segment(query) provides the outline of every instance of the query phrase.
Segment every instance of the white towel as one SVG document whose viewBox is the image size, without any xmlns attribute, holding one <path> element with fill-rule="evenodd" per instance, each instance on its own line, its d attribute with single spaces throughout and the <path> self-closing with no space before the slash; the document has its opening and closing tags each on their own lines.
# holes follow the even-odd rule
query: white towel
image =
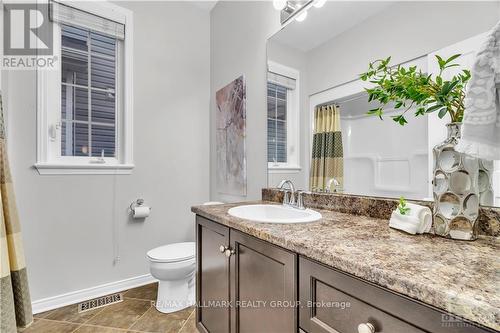
<svg viewBox="0 0 500 333">
<path fill-rule="evenodd" d="M 410 234 L 415 234 L 419 231 L 421 223 L 417 217 L 409 215 L 402 215 L 397 211 L 393 211 L 388 225 L 392 228 L 398 229 L 406 232 Z"/>
<path fill-rule="evenodd" d="M 432 224 L 432 212 L 430 208 L 428 207 L 415 204 L 411 203 L 407 203 L 406 205 L 409 209 L 410 207 L 409 215 L 418 218 L 420 224 L 419 227 L 418 233 L 427 233 L 430 231 Z"/>
<path fill-rule="evenodd" d="M 498 101 L 496 84 L 500 82 L 500 21 L 488 34 L 484 43 L 480 48 L 478 52 L 471 72 L 472 76 L 467 86 L 465 102 L 465 110 L 462 128 L 462 137 L 456 147 L 457 151 L 479 158 L 490 160 L 495 160 L 500 159 L 500 107 Z"/>
<path fill-rule="evenodd" d="M 418 234 L 427 233 L 430 231 L 432 224 L 432 213 L 430 208 L 410 203 L 406 203 L 406 207 L 410 208 L 410 209 L 407 215 L 401 215 L 398 209 L 392 212 L 389 224 L 390 227 L 404 231 L 411 234 Z"/>
</svg>

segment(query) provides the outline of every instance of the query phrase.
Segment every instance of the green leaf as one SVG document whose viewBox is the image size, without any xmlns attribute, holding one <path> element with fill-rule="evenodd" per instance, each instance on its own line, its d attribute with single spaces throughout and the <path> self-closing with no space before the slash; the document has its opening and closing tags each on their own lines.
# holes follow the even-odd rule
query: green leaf
<svg viewBox="0 0 500 333">
<path fill-rule="evenodd" d="M 445 64 L 447 64 L 451 62 L 457 58 L 461 56 L 461 54 L 456 54 L 452 56 L 445 61 Z"/>
<path fill-rule="evenodd" d="M 375 115 L 379 117 L 381 121 L 382 119 L 383 121 L 382 115 L 383 117 L 383 109 L 379 107 L 379 108 L 372 109 L 367 112 L 367 114 L 371 115 Z"/>
<path fill-rule="evenodd" d="M 446 63 L 446 61 L 442 59 L 439 55 L 435 55 L 436 59 L 437 57 L 439 67 L 441 68 L 439 69 L 444 69 L 444 67 Z"/>
<path fill-rule="evenodd" d="M 415 114 L 415 116 L 418 116 L 425 115 L 425 113 L 426 111 L 424 107 L 419 107 L 421 108 L 418 108 Z"/>
<path fill-rule="evenodd" d="M 399 115 L 397 116 L 393 116 L 392 119 L 396 122 L 402 126 L 403 126 L 408 123 L 407 122 L 407 121 L 403 115 Z"/>
<path fill-rule="evenodd" d="M 435 111 L 443 107 L 444 106 L 440 104 L 436 104 L 428 108 L 427 109 L 425 112 L 428 113 L 434 112 Z"/>
<path fill-rule="evenodd" d="M 412 209 L 408 207 L 407 208 L 407 203 L 405 198 L 404 197 L 400 197 L 399 202 L 398 209 L 401 215 L 407 215 L 407 213 Z"/>
<path fill-rule="evenodd" d="M 438 117 L 441 119 L 446 115 L 448 111 L 446 107 L 443 107 L 443 108 L 439 110 Z"/>
<path fill-rule="evenodd" d="M 460 82 L 457 80 L 452 82 L 449 81 L 445 82 L 441 91 L 442 96 L 443 95 L 447 95 L 450 91 L 454 90 L 452 89 Z"/>
</svg>

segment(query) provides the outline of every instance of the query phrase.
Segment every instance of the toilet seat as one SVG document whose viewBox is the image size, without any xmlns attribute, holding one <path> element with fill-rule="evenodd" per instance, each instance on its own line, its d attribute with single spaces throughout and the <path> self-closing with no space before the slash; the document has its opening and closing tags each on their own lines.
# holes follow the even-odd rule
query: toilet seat
<svg viewBox="0 0 500 333">
<path fill-rule="evenodd" d="M 158 247 L 151 250 L 147 252 L 147 256 L 150 261 L 155 262 L 168 263 L 172 263 L 193 260 L 195 257 L 195 253 L 196 249 L 195 242 L 184 242 L 178 243 L 170 244 Z"/>
</svg>

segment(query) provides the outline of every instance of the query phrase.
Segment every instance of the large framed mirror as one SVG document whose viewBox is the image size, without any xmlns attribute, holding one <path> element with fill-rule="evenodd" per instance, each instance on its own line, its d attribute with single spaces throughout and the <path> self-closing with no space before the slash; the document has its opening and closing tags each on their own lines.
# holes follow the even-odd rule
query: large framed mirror
<svg viewBox="0 0 500 333">
<path fill-rule="evenodd" d="M 404 127 L 391 118 L 401 112 L 389 104 L 384 106 L 383 120 L 368 111 L 379 108 L 380 103 L 370 99 L 365 88 L 373 88 L 375 84 L 360 79 L 360 74 L 367 72 L 371 62 L 390 57 L 390 66 L 415 67 L 424 73 L 437 75 L 441 71 L 437 56 L 446 59 L 460 53 L 453 61 L 454 66 L 441 75 L 445 79 L 470 68 L 487 32 L 500 21 L 500 1 L 450 1 L 392 2 L 328 1 L 320 8 L 310 7 L 306 21 L 299 22 L 293 20 L 268 40 L 267 127 L 268 187 L 276 187 L 282 179 L 291 179 L 298 188 L 312 191 L 386 197 L 432 200 L 434 187 L 442 185 L 439 174 L 437 180 L 433 154 L 434 147 L 447 138 L 447 117 L 440 118 L 438 112 L 431 112 L 423 116 L 413 116 L 418 110 L 409 108 Z M 500 206 L 500 161 L 488 161 L 479 175 L 479 187 L 485 192 L 480 204 L 487 206 Z M 456 179 L 458 186 L 467 186 L 467 180 Z M 451 154 L 444 163 L 455 163 Z"/>
</svg>

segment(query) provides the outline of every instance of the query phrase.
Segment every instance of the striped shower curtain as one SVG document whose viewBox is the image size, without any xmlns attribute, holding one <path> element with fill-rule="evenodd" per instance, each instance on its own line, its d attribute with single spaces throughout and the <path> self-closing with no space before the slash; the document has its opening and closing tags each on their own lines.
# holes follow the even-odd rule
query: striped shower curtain
<svg viewBox="0 0 500 333">
<path fill-rule="evenodd" d="M 17 327 L 24 327 L 29 325 L 33 320 L 24 254 L 19 221 L 13 189 L 13 186 L 7 156 L 1 94 L 0 97 L 0 213 L 0 333 L 13 333 L 17 332 Z"/>
<path fill-rule="evenodd" d="M 338 181 L 340 185 L 332 185 L 332 191 L 334 186 L 338 190 L 342 190 L 344 178 L 343 171 L 343 150 L 339 108 L 335 105 L 328 105 L 324 106 L 317 106 L 315 110 L 314 121 L 314 128 L 312 150 L 312 158 L 310 180 L 310 191 L 325 191 L 329 181 L 333 178 Z"/>
</svg>

